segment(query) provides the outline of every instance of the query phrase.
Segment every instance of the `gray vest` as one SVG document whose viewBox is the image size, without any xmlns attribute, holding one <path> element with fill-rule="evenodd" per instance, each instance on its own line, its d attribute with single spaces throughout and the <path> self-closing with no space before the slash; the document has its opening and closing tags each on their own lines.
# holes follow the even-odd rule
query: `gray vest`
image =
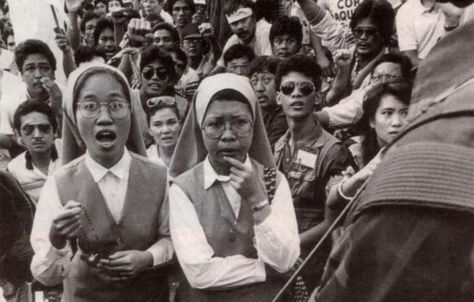
<svg viewBox="0 0 474 302">
<path fill-rule="evenodd" d="M 107 254 L 123 250 L 145 250 L 159 239 L 160 210 L 166 201 L 166 170 L 131 152 L 132 158 L 127 191 L 121 220 L 117 224 L 112 216 L 100 191 L 82 157 L 72 162 L 56 173 L 55 178 L 60 200 L 64 206 L 70 199 L 80 202 L 85 209 L 85 214 L 81 215 L 81 225 L 83 230 L 80 234 L 78 240 L 79 249 L 72 259 L 71 268 L 64 282 L 64 288 L 63 301 L 146 301 L 150 300 L 157 301 L 156 297 L 167 290 L 165 279 L 161 280 L 145 280 L 138 278 L 125 282 L 112 282 L 107 280 L 99 273 L 99 269 L 89 265 L 81 259 L 81 254 L 103 252 Z"/>
<path fill-rule="evenodd" d="M 257 252 L 253 244 L 254 232 L 253 228 L 254 222 L 250 207 L 243 201 L 235 227 L 231 228 L 231 224 L 225 217 L 233 217 L 232 209 L 220 184 L 216 183 L 206 190 L 204 188 L 203 162 L 198 165 L 177 177 L 174 181 L 190 199 L 194 206 L 200 222 L 204 230 L 208 242 L 213 249 L 215 257 L 224 257 L 239 254 L 249 258 L 258 258 Z M 277 273 L 267 266 L 267 281 L 265 282 L 242 286 L 227 290 L 201 290 L 192 288 L 186 280 L 181 284 L 178 294 L 178 301 L 219 301 L 260 302 L 271 301 L 282 286 L 284 281 Z M 263 180 L 263 166 L 252 160 L 253 170 L 258 172 L 259 178 Z"/>
</svg>

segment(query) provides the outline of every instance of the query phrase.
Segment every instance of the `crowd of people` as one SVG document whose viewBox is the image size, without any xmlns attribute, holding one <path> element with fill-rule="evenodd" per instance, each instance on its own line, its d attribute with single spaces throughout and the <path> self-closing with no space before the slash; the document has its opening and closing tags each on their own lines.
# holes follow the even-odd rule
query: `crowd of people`
<svg viewBox="0 0 474 302">
<path fill-rule="evenodd" d="M 474 6 L 467 0 L 63 0 L 61 8 L 69 19 L 64 27 L 54 29 L 54 42 L 62 56 L 55 56 L 48 42 L 33 38 L 15 42 L 15 28 L 9 21 L 9 1 L 0 1 L 0 85 L 0 287 L 7 302 L 30 302 L 39 291 L 46 301 L 84 302 L 179 301 L 428 301 L 474 301 L 474 203 L 473 128 L 474 64 L 470 46 L 474 46 Z M 66 76 L 67 84 L 55 79 L 60 67 Z"/>
</svg>

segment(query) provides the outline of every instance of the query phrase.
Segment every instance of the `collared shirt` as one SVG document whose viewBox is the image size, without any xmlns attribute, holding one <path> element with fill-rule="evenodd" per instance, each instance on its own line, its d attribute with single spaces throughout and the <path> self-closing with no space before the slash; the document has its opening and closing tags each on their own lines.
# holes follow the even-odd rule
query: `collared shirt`
<svg viewBox="0 0 474 302">
<path fill-rule="evenodd" d="M 0 89 L 1 87 L 0 108 L 0 134 L 10 135 L 14 135 L 13 126 L 13 117 L 15 112 L 19 105 L 25 101 L 30 99 L 26 86 L 20 77 L 14 75 L 4 70 L 1 74 L 1 82 Z"/>
<path fill-rule="evenodd" d="M 109 169 L 105 168 L 94 160 L 92 158 L 89 153 L 86 154 L 85 159 L 85 164 L 91 173 L 93 180 L 98 186 L 113 217 L 116 223 L 120 221 L 121 216 L 125 201 L 125 197 L 127 189 L 128 183 L 131 160 L 131 157 L 128 151 L 125 151 L 119 162 Z"/>
<path fill-rule="evenodd" d="M 30 240 L 35 253 L 32 260 L 31 268 L 33 276 L 45 285 L 55 285 L 63 281 L 67 276 L 70 270 L 72 251 L 68 243 L 63 249 L 59 250 L 52 245 L 49 239 L 49 232 L 53 219 L 64 209 L 60 200 L 54 177 L 49 177 L 44 186 L 37 207 Z M 129 177 L 131 158 L 127 149 L 118 163 L 109 169 L 107 169 L 96 162 L 86 153 L 84 161 L 86 166 L 91 173 L 94 180 L 98 185 L 107 205 L 115 220 L 122 214 Z M 173 253 L 172 241 L 168 238 L 161 238 L 146 250 L 153 255 L 153 264 L 157 265 L 171 260 Z"/>
<path fill-rule="evenodd" d="M 146 150 L 147 156 L 149 159 L 158 164 L 164 167 L 168 167 L 167 166 L 160 157 L 158 153 L 158 145 L 155 143 L 154 143 Z"/>
<path fill-rule="evenodd" d="M 295 215 L 288 183 L 283 176 L 271 204 L 271 214 L 262 222 L 254 227 L 255 236 L 254 244 L 258 254 L 258 259 L 247 258 L 242 255 L 234 255 L 226 257 L 215 257 L 213 249 L 209 244 L 193 204 L 178 185 L 173 184 L 170 189 L 170 229 L 176 253 L 181 266 L 188 280 L 192 287 L 201 289 L 210 288 L 227 288 L 266 281 L 265 263 L 280 272 L 286 272 L 293 266 L 299 254 L 299 240 Z M 234 213 L 239 213 L 241 198 L 229 182 L 229 176 L 218 175 L 212 167 L 207 157 L 203 167 L 205 176 L 203 188 L 208 189 L 216 180 L 220 182 L 228 199 L 232 206 Z M 244 165 L 251 165 L 248 157 Z"/>
<path fill-rule="evenodd" d="M 35 204 L 38 202 L 42 188 L 49 175 L 52 175 L 59 166 L 60 160 L 50 160 L 48 168 L 47 175 L 45 174 L 33 164 L 33 169 L 28 169 L 27 166 L 26 152 L 23 152 L 8 163 L 8 171 L 15 177 L 22 187 L 25 192 L 30 196 L 32 200 Z"/>
<path fill-rule="evenodd" d="M 263 18 L 256 23 L 255 36 L 251 43 L 248 46 L 252 48 L 256 56 L 264 56 L 262 55 L 272 56 L 272 49 L 269 37 L 270 30 L 271 24 L 266 21 Z M 229 38 L 225 44 L 223 49 L 222 54 L 217 63 L 217 65 L 221 66 L 225 66 L 223 56 L 227 49 L 234 45 L 239 44 L 245 44 L 238 37 L 238 36 L 234 34 Z"/>
<path fill-rule="evenodd" d="M 396 26 L 400 51 L 416 50 L 419 59 L 424 59 L 436 43 L 445 33 L 444 27 L 445 17 L 441 10 L 435 6 L 427 8 L 422 5 L 421 0 L 409 0 L 401 6 L 396 16 Z"/>
</svg>

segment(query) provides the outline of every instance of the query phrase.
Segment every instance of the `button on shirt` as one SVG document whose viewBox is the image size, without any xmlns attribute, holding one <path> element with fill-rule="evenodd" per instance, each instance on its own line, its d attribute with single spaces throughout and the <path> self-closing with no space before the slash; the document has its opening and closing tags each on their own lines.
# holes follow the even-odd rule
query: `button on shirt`
<svg viewBox="0 0 474 302">
<path fill-rule="evenodd" d="M 422 5 L 421 0 L 409 0 L 399 8 L 396 18 L 396 26 L 400 51 L 416 50 L 419 59 L 424 59 L 436 43 L 445 33 L 444 27 L 445 17 L 439 8 L 433 7 L 427 8 Z"/>
<path fill-rule="evenodd" d="M 58 193 L 54 177 L 49 177 L 44 186 L 38 204 L 34 220 L 31 238 L 31 243 L 35 254 L 32 260 L 31 268 L 34 278 L 46 285 L 55 285 L 63 281 L 66 277 L 70 268 L 72 252 L 68 243 L 63 249 L 59 250 L 53 247 L 48 236 L 51 225 L 53 220 L 63 208 Z M 92 174 L 93 179 L 97 184 L 113 217 L 116 222 L 120 221 L 125 202 L 126 193 L 127 189 L 131 162 L 131 157 L 128 151 L 125 149 L 123 157 L 116 165 L 109 169 L 105 168 L 95 161 L 86 153 L 84 161 L 86 166 Z M 153 255 L 153 264 L 157 265 L 171 260 L 173 253 L 173 247 L 170 238 L 161 238 L 146 250 Z"/>
<path fill-rule="evenodd" d="M 122 159 L 115 165 L 112 168 L 108 169 L 102 166 L 92 159 L 89 155 L 85 157 L 85 164 L 91 173 L 94 180 L 97 184 L 115 221 L 117 224 L 120 220 L 125 201 L 125 197 L 127 189 L 130 168 L 131 158 L 130 154 L 128 152 L 124 152 Z"/>
</svg>

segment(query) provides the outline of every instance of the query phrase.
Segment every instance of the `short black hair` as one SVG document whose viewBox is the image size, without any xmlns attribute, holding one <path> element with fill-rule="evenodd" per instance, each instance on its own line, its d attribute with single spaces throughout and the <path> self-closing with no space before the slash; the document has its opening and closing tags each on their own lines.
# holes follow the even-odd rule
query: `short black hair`
<svg viewBox="0 0 474 302">
<path fill-rule="evenodd" d="M 93 36 L 94 40 L 94 46 L 97 46 L 98 44 L 99 38 L 102 32 L 106 29 L 111 29 L 114 33 L 114 26 L 112 21 L 107 18 L 102 18 L 98 20 Z"/>
<path fill-rule="evenodd" d="M 94 2 L 94 6 L 95 8 L 97 4 L 101 2 L 102 4 L 103 2 L 108 9 L 108 4 L 109 0 L 95 0 Z"/>
<path fill-rule="evenodd" d="M 312 79 L 315 87 L 317 91 L 321 90 L 322 81 L 321 76 L 321 69 L 320 67 L 313 58 L 303 55 L 294 55 L 280 62 L 280 63 L 277 69 L 275 80 L 277 90 L 281 89 L 280 88 L 282 77 L 292 72 L 297 72 L 302 74 Z"/>
<path fill-rule="evenodd" d="M 387 45 L 390 41 L 391 36 L 394 31 L 395 12 L 390 3 L 385 0 L 365 0 L 355 9 L 350 22 L 350 27 L 353 32 L 358 24 L 362 19 L 369 18 L 374 24 L 377 28 L 379 33 L 380 34 L 385 45 Z"/>
<path fill-rule="evenodd" d="M 250 63 L 254 58 L 255 56 L 253 49 L 248 46 L 240 44 L 235 44 L 230 47 L 225 51 L 223 56 L 224 62 L 225 66 L 226 65 L 231 61 L 235 59 L 244 58 L 242 57 L 247 57 Z"/>
<path fill-rule="evenodd" d="M 6 30 L 2 32 L 2 39 L 7 46 L 8 48 L 8 38 L 10 35 L 14 36 L 14 33 L 12 28 L 6 28 L 8 29 L 4 29 Z"/>
<path fill-rule="evenodd" d="M 105 52 L 103 49 L 89 46 L 85 45 L 81 45 L 75 50 L 74 55 L 74 61 L 76 66 L 78 66 L 82 63 L 91 61 L 94 57 L 100 57 L 104 58 L 105 63 L 107 60 Z"/>
<path fill-rule="evenodd" d="M 387 63 L 387 62 L 396 64 L 400 66 L 403 79 L 411 81 L 413 81 L 413 65 L 408 57 L 402 54 L 398 53 L 388 53 L 390 54 L 385 54 L 380 57 L 375 63 L 372 70 L 375 70 L 376 67 L 383 63 Z"/>
<path fill-rule="evenodd" d="M 277 57 L 271 56 L 260 56 L 258 57 L 257 57 L 253 60 L 252 61 L 249 66 L 249 74 L 250 78 L 255 73 L 267 72 L 271 73 L 275 75 L 280 61 Z"/>
<path fill-rule="evenodd" d="M 56 60 L 54 55 L 48 45 L 44 42 L 40 40 L 32 39 L 28 39 L 23 42 L 19 44 L 15 50 L 15 62 L 21 73 L 23 66 L 24 62 L 29 55 L 38 54 L 44 55 L 50 64 L 53 71 L 56 71 Z"/>
<path fill-rule="evenodd" d="M 184 1 L 189 7 L 192 13 L 194 13 L 196 9 L 195 10 L 195 5 L 193 0 L 167 0 L 164 8 L 168 13 L 172 14 L 173 7 L 176 2 L 179 1 Z"/>
<path fill-rule="evenodd" d="M 171 53 L 175 53 L 177 55 L 177 59 L 185 63 L 187 67 L 187 59 L 188 59 L 186 54 L 183 49 L 182 49 L 179 47 L 173 47 L 166 52 Z"/>
<path fill-rule="evenodd" d="M 364 98 L 363 107 L 364 115 L 367 115 L 368 118 L 373 118 L 378 107 L 379 107 L 380 101 L 383 95 L 388 94 L 395 96 L 399 100 L 406 105 L 409 105 L 411 97 L 412 88 L 412 84 L 405 80 L 399 80 L 401 81 L 386 82 L 375 84 L 371 89 L 367 91 Z"/>
<path fill-rule="evenodd" d="M 152 33 L 154 33 L 158 30 L 164 30 L 168 31 L 171 35 L 177 46 L 179 44 L 180 40 L 179 34 L 176 28 L 171 25 L 170 23 L 166 22 L 161 22 L 157 24 L 152 28 Z"/>
<path fill-rule="evenodd" d="M 91 12 L 87 12 L 87 14 L 86 12 L 80 22 L 80 31 L 83 33 L 85 31 L 85 27 L 86 23 L 93 19 L 99 18 L 98 17 L 95 13 Z"/>
<path fill-rule="evenodd" d="M 241 7 L 246 7 L 251 8 L 254 13 L 255 13 L 255 5 L 253 1 L 251 0 L 228 0 L 225 2 L 224 9 L 224 14 L 226 15 L 230 15 L 236 11 Z"/>
<path fill-rule="evenodd" d="M 159 61 L 165 68 L 167 72 L 170 76 L 170 79 L 175 80 L 177 76 L 172 57 L 167 53 L 162 50 L 156 45 L 151 45 L 143 50 L 142 52 L 140 64 L 140 71 L 142 71 L 146 66 L 155 61 Z"/>
<path fill-rule="evenodd" d="M 27 100 L 19 105 L 14 114 L 13 121 L 13 126 L 15 130 L 19 133 L 21 133 L 21 118 L 26 115 L 33 112 L 38 112 L 46 115 L 53 129 L 53 132 L 56 132 L 58 125 L 52 108 L 43 101 L 35 100 Z"/>
<path fill-rule="evenodd" d="M 303 29 L 299 19 L 296 17 L 291 17 L 284 15 L 282 15 L 275 20 L 271 27 L 269 37 L 272 45 L 275 37 L 282 35 L 288 35 L 292 37 L 296 38 L 298 45 L 301 46 L 303 37 Z"/>
<path fill-rule="evenodd" d="M 364 133 L 362 142 L 361 143 L 362 162 L 366 164 L 378 153 L 380 149 L 377 142 L 377 135 L 374 129 L 370 128 L 370 121 L 374 119 L 375 114 L 380 104 L 382 96 L 386 94 L 393 95 L 405 105 L 409 106 L 411 97 L 412 85 L 409 81 L 399 81 L 380 83 L 371 88 L 365 95 L 363 105 L 363 115 L 359 123 L 360 130 Z"/>
</svg>

